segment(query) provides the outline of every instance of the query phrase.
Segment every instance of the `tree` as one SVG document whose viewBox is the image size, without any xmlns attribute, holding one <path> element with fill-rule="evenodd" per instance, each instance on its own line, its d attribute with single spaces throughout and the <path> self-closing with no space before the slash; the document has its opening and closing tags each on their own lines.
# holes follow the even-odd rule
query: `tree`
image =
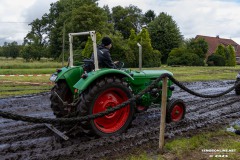
<svg viewBox="0 0 240 160">
<path fill-rule="evenodd" d="M 137 45 L 137 43 L 140 43 L 142 45 L 142 49 L 143 65 L 145 67 L 159 67 L 161 64 L 161 54 L 158 50 L 154 50 L 151 44 L 151 40 L 148 32 L 147 29 L 142 29 L 142 31 L 137 35 L 136 36 L 134 32 L 132 29 L 132 33 L 129 40 L 129 45 L 133 51 L 134 55 L 135 58 L 131 58 L 134 60 L 137 60 L 139 59 L 139 53 Z M 135 64 L 135 65 L 138 64 L 138 61 L 136 61 Z"/>
<path fill-rule="evenodd" d="M 171 66 L 173 65 L 177 65 L 192 66 L 203 66 L 204 63 L 203 62 L 201 58 L 196 54 L 192 52 L 188 49 L 183 47 L 181 48 L 176 48 L 171 51 L 168 58 L 167 63 L 167 64 Z"/>
<path fill-rule="evenodd" d="M 110 51 L 111 52 L 111 56 L 114 62 L 115 61 L 120 61 L 124 62 L 126 68 L 127 67 L 131 67 L 131 57 L 132 53 L 131 49 L 128 44 L 126 39 L 124 39 L 123 35 L 119 32 L 114 33 L 116 34 L 110 35 L 113 43 L 112 42 L 112 47 Z"/>
<path fill-rule="evenodd" d="M 233 46 L 230 45 L 226 47 L 226 66 L 236 66 L 236 54 L 234 50 Z"/>
<path fill-rule="evenodd" d="M 93 52 L 93 43 L 91 37 L 89 36 L 84 48 L 80 54 L 81 54 L 82 58 L 90 58 Z M 99 44 L 101 43 L 101 39 L 103 38 L 100 33 L 97 32 L 96 36 L 97 42 L 95 43 Z"/>
<path fill-rule="evenodd" d="M 9 58 L 10 56 L 10 54 L 8 44 L 7 42 L 4 42 L 4 44 L 2 48 L 3 54 L 4 57 Z"/>
<path fill-rule="evenodd" d="M 161 63 L 161 54 L 158 50 L 154 50 L 151 44 L 151 41 L 149 33 L 147 30 L 147 29 L 144 28 L 137 36 L 137 41 L 142 45 L 143 51 L 143 66 L 146 67 L 160 67 Z"/>
<path fill-rule="evenodd" d="M 183 41 L 183 36 L 182 36 L 178 27 L 176 23 L 169 14 L 168 16 L 167 14 L 162 12 L 163 13 L 160 13 L 158 17 L 156 17 L 150 24 L 149 22 L 148 29 L 152 42 L 152 44 L 153 48 L 159 50 L 162 54 L 162 63 L 166 63 L 170 52 L 173 48 L 178 48 L 181 44 Z"/>
<path fill-rule="evenodd" d="M 147 25 L 155 19 L 156 15 L 153 10 L 149 10 L 146 12 L 145 13 L 143 16 L 142 21 L 143 24 Z"/>
<path fill-rule="evenodd" d="M 40 32 L 30 32 L 36 40 L 37 38 L 39 42 L 45 42 L 42 40 L 47 40 L 46 43 L 42 43 L 45 49 L 50 52 L 51 57 L 58 58 L 62 51 L 63 42 L 63 38 L 66 40 L 64 46 L 66 46 L 66 51 L 68 48 L 68 33 L 79 32 L 93 30 L 97 31 L 101 33 L 110 33 L 113 28 L 112 24 L 108 23 L 108 19 L 106 11 L 96 5 L 97 0 L 61 0 L 54 3 L 52 3 L 48 14 L 44 14 L 40 20 L 35 20 L 31 23 L 32 31 L 36 31 L 36 26 L 40 26 L 38 28 Z M 87 37 L 82 37 L 80 38 L 75 38 L 74 42 L 74 46 L 78 46 L 77 49 L 79 50 L 83 49 L 84 45 L 87 41 Z M 65 32 L 65 37 L 62 36 Z M 31 37 L 32 35 L 26 36 Z"/>
<path fill-rule="evenodd" d="M 112 10 L 112 16 L 115 30 L 120 31 L 125 39 L 129 38 L 131 29 L 134 29 L 135 32 L 139 32 L 141 28 L 142 24 L 141 20 L 142 18 L 142 11 L 137 6 L 131 5 L 129 6 L 124 8 L 120 6 L 113 7 Z"/>
<path fill-rule="evenodd" d="M 108 18 L 108 22 L 111 23 L 112 21 L 112 15 L 108 5 L 104 5 L 103 8 L 106 13 Z"/>
<path fill-rule="evenodd" d="M 214 54 L 215 55 L 221 56 L 224 60 L 225 64 L 224 62 L 224 66 L 235 66 L 236 64 L 236 54 L 233 47 L 231 45 L 226 47 L 225 46 L 221 44 L 221 45 L 218 46 Z M 214 61 L 216 59 L 215 57 Z M 217 64 L 219 64 L 218 62 Z M 222 64 L 221 62 L 220 64 Z"/>
<path fill-rule="evenodd" d="M 213 55 L 209 56 L 207 62 L 208 66 L 225 66 L 225 62 L 226 63 L 224 58 L 222 56 L 215 54 L 211 54 Z"/>
<path fill-rule="evenodd" d="M 3 57 L 4 56 L 3 51 L 3 49 L 0 45 L 0 57 Z"/>
<path fill-rule="evenodd" d="M 138 58 L 137 58 L 138 56 L 137 37 L 136 33 L 134 29 L 133 29 L 130 31 L 131 33 L 128 40 L 128 45 L 131 49 L 131 52 L 127 53 L 126 56 L 126 57 L 128 61 L 131 65 L 131 67 L 137 67 L 138 63 Z"/>
<path fill-rule="evenodd" d="M 221 44 L 221 45 L 218 46 L 215 52 L 215 54 L 220 56 L 224 58 L 226 62 L 226 51 L 225 46 Z"/>
<path fill-rule="evenodd" d="M 2 56 L 6 56 L 4 57 L 8 58 L 10 57 L 14 59 L 18 57 L 20 52 L 20 47 L 17 42 L 14 41 L 10 43 L 4 42 L 4 44 L 2 48 Z"/>
<path fill-rule="evenodd" d="M 27 45 L 23 46 L 22 51 L 21 49 L 21 54 L 24 60 L 28 61 L 27 62 L 31 60 L 40 60 L 42 56 L 42 54 L 44 51 L 42 47 L 38 46 L 35 46 L 34 44 L 32 45 Z"/>
<path fill-rule="evenodd" d="M 209 66 L 225 66 L 225 60 L 221 55 L 213 54 L 209 56 L 207 60 L 208 67 Z"/>
<path fill-rule="evenodd" d="M 14 41 L 14 42 L 8 44 L 9 49 L 9 53 L 11 53 L 8 55 L 14 59 L 18 57 L 20 52 L 20 47 L 17 42 Z"/>
<path fill-rule="evenodd" d="M 186 41 L 186 47 L 191 50 L 196 54 L 202 59 L 205 59 L 206 57 L 206 56 L 208 49 L 208 44 L 203 38 L 195 39 L 193 38 L 188 41 Z"/>
</svg>

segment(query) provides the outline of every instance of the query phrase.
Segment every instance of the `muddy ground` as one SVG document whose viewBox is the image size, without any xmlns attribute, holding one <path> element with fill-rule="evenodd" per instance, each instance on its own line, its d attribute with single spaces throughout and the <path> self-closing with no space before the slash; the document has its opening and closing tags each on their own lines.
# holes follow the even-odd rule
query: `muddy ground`
<svg viewBox="0 0 240 160">
<path fill-rule="evenodd" d="M 128 154 L 137 147 L 149 146 L 146 151 L 154 154 L 157 152 L 159 135 L 160 109 L 155 106 L 144 113 L 140 113 L 134 121 L 130 129 L 125 133 L 119 136 L 104 138 L 90 138 L 86 136 L 79 137 L 65 141 L 57 136 L 43 124 L 36 124 L 0 118 L 0 159 L 18 159 L 22 160 L 33 159 L 60 159 L 64 160 L 95 159 L 113 159 L 120 158 L 124 155 Z M 221 97 L 212 99 L 205 99 L 193 96 L 176 87 L 174 93 L 173 97 L 182 99 L 186 102 L 187 108 L 185 119 L 180 122 L 168 124 L 166 126 L 166 138 L 171 139 L 177 136 L 186 137 L 205 130 L 213 130 L 217 127 L 221 126 L 225 126 L 239 119 L 240 115 L 240 96 L 236 96 L 234 91 L 231 92 Z M 45 93 L 41 94 L 15 97 L 0 99 L 0 110 L 9 111 L 23 115 L 45 117 L 54 117 L 50 108 L 49 93 Z M 205 94 L 215 94 L 223 91 L 234 85 L 234 81 L 213 81 L 209 82 L 205 82 L 183 83 L 189 88 L 197 92 Z"/>
</svg>

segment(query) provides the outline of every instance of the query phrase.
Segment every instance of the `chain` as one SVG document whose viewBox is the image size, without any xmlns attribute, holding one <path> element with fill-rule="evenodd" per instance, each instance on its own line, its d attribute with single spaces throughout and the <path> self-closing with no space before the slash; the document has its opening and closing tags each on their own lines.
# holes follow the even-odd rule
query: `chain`
<svg viewBox="0 0 240 160">
<path fill-rule="evenodd" d="M 240 85 L 240 82 L 236 83 L 235 84 L 234 86 L 221 93 L 212 95 L 206 95 L 195 92 L 189 89 L 183 85 L 169 74 L 168 73 L 164 73 L 155 80 L 145 89 L 133 97 L 122 103 L 112 108 L 106 110 L 106 111 L 95 114 L 82 117 L 66 118 L 49 118 L 33 117 L 25 116 L 11 113 L 3 111 L 0 110 L 0 116 L 4 118 L 15 120 L 19 120 L 28 122 L 37 123 L 59 124 L 69 124 L 76 123 L 82 121 L 86 121 L 94 119 L 105 116 L 118 110 L 139 99 L 146 93 L 152 90 L 158 83 L 158 82 L 162 80 L 162 78 L 167 77 L 174 83 L 182 89 L 191 94 L 199 97 L 206 98 L 214 98 L 219 97 L 228 93 L 235 89 L 236 87 Z"/>
</svg>

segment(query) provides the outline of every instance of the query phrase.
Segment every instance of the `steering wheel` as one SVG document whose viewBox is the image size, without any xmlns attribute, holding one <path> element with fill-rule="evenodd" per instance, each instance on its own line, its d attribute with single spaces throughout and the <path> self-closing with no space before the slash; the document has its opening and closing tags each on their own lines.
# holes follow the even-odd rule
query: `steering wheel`
<svg viewBox="0 0 240 160">
<path fill-rule="evenodd" d="M 117 69 L 121 70 L 124 66 L 124 62 L 120 61 L 118 61 L 114 64 L 116 65 Z"/>
</svg>

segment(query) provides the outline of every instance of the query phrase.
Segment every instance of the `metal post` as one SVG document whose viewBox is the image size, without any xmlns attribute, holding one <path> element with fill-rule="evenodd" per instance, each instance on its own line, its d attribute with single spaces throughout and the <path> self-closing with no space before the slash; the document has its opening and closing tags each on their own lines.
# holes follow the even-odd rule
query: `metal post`
<svg viewBox="0 0 240 160">
<path fill-rule="evenodd" d="M 142 47 L 138 42 L 137 44 L 139 48 L 139 69 L 141 72 L 142 68 Z"/>
<path fill-rule="evenodd" d="M 64 59 L 65 45 L 65 23 L 64 21 L 63 32 L 63 38 L 62 51 L 62 55 L 63 53 L 62 58 L 62 68 L 64 65 Z"/>
<path fill-rule="evenodd" d="M 162 95 L 161 110 L 161 116 L 160 129 L 159 144 L 159 150 L 161 154 L 163 152 L 164 142 L 165 126 L 166 116 L 166 112 L 167 96 L 167 79 L 169 78 L 165 77 L 162 80 Z"/>
<path fill-rule="evenodd" d="M 99 69 L 98 62 L 97 50 L 96 37 L 96 33 L 97 32 L 93 31 L 88 32 L 90 33 L 91 38 L 93 42 L 93 46 L 94 56 L 94 60 L 95 70 L 98 70 Z"/>
<path fill-rule="evenodd" d="M 73 43 L 72 45 L 73 41 L 73 37 L 71 33 L 69 35 L 70 51 L 70 61 L 69 66 L 72 67 L 73 65 Z"/>
</svg>

